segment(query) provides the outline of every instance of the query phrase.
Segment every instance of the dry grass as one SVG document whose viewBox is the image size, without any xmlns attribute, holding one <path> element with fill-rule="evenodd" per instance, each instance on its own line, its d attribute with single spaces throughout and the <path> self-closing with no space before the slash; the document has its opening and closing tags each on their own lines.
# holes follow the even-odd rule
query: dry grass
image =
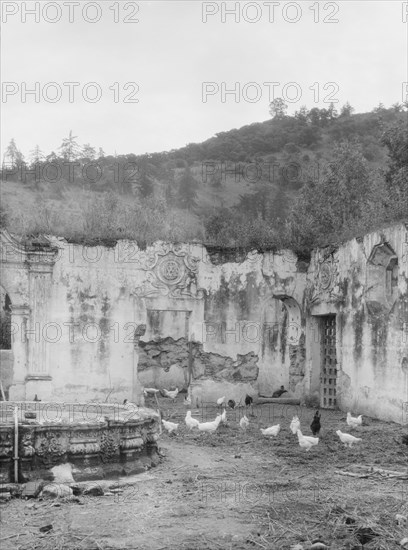
<svg viewBox="0 0 408 550">
<path fill-rule="evenodd" d="M 134 240 L 141 244 L 150 244 L 158 240 L 177 242 L 184 241 L 203 240 L 203 227 L 193 213 L 175 208 L 169 209 L 161 196 L 143 200 L 133 196 L 126 196 L 115 193 L 102 193 L 67 187 L 54 189 L 50 184 L 42 184 L 40 190 L 12 182 L 1 182 L 2 203 L 7 207 L 8 231 L 23 236 L 43 234 L 63 237 L 72 242 L 84 244 L 97 244 L 122 239 Z"/>
</svg>

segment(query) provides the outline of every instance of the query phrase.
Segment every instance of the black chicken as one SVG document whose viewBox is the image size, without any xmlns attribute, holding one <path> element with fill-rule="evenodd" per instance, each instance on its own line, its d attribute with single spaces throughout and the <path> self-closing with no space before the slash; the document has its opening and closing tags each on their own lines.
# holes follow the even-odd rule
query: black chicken
<svg viewBox="0 0 408 550">
<path fill-rule="evenodd" d="M 316 411 L 312 422 L 310 426 L 312 432 L 314 436 L 318 435 L 320 431 L 321 427 L 320 419 L 321 415 L 320 415 L 319 411 Z"/>
<path fill-rule="evenodd" d="M 227 404 L 228 404 L 228 407 L 232 409 L 234 409 L 236 404 L 234 400 L 230 399 Z"/>
<path fill-rule="evenodd" d="M 272 395 L 273 398 L 277 398 L 281 397 L 283 393 L 287 393 L 287 390 L 285 390 L 283 384 L 280 389 L 274 392 Z"/>
<path fill-rule="evenodd" d="M 247 394 L 245 398 L 245 404 L 247 407 L 251 405 L 252 405 L 253 401 L 253 398 L 249 395 Z"/>
</svg>

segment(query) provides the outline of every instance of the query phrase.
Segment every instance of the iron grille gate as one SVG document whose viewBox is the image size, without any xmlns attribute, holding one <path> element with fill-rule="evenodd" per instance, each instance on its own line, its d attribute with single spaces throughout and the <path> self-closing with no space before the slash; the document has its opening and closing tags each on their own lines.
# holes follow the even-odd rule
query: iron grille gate
<svg viewBox="0 0 408 550">
<path fill-rule="evenodd" d="M 321 384 L 320 401 L 321 407 L 334 409 L 337 405 L 336 394 L 337 368 L 336 349 L 336 315 L 328 315 L 321 318 L 321 332 L 322 336 L 321 347 Z"/>
</svg>

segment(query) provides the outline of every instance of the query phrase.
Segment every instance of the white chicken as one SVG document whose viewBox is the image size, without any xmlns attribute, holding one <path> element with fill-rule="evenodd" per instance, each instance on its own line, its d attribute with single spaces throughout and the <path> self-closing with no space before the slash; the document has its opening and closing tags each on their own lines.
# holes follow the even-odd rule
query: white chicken
<svg viewBox="0 0 408 550">
<path fill-rule="evenodd" d="M 245 414 L 241 419 L 239 423 L 241 428 L 241 429 L 246 430 L 249 424 L 249 421 Z"/>
<path fill-rule="evenodd" d="M 300 430 L 300 422 L 298 417 L 297 415 L 293 417 L 293 418 L 290 425 L 290 429 L 292 432 L 292 433 L 296 435 L 298 430 Z"/>
<path fill-rule="evenodd" d="M 308 451 L 309 451 L 311 447 L 317 445 L 319 441 L 319 438 L 317 438 L 309 436 L 304 436 L 299 428 L 297 431 L 298 439 L 300 447 L 305 448 L 307 452 Z"/>
<path fill-rule="evenodd" d="M 177 424 L 163 419 L 162 422 L 162 423 L 164 427 L 169 433 L 170 434 L 173 432 L 178 430 L 178 428 L 179 424 L 177 422 Z"/>
<path fill-rule="evenodd" d="M 227 421 L 226 409 L 224 409 L 222 414 L 221 415 L 221 423 L 226 425 Z"/>
<path fill-rule="evenodd" d="M 265 429 L 260 429 L 261 433 L 265 436 L 272 436 L 276 437 L 279 434 L 280 430 L 280 424 L 278 424 L 273 426 L 272 426 Z"/>
<path fill-rule="evenodd" d="M 186 414 L 185 421 L 185 422 L 187 426 L 190 430 L 194 428 L 194 427 L 198 427 L 199 423 L 199 421 L 191 416 L 191 410 L 188 410 Z"/>
<path fill-rule="evenodd" d="M 339 437 L 341 441 L 345 446 L 352 447 L 353 444 L 362 441 L 362 438 L 358 438 L 350 434 L 348 434 L 344 433 L 337 429 L 336 433 Z"/>
<path fill-rule="evenodd" d="M 160 390 L 155 388 L 144 388 L 143 391 L 144 396 L 147 397 L 149 395 L 154 395 L 160 392 Z"/>
<path fill-rule="evenodd" d="M 177 387 L 174 391 L 169 391 L 165 389 L 163 389 L 163 394 L 164 392 L 165 396 L 173 400 L 177 397 L 179 391 Z"/>
<path fill-rule="evenodd" d="M 183 403 L 184 403 L 185 406 L 190 406 L 191 404 L 191 397 L 187 396 L 186 396 Z"/>
<path fill-rule="evenodd" d="M 216 419 L 215 420 L 211 422 L 201 423 L 198 424 L 198 430 L 204 432 L 210 433 L 214 433 L 217 429 L 221 421 L 221 415 L 217 415 Z"/>
<path fill-rule="evenodd" d="M 217 406 L 221 406 L 225 401 L 225 396 L 223 396 L 218 399 L 217 400 Z"/>
<path fill-rule="evenodd" d="M 346 421 L 349 426 L 353 428 L 362 425 L 362 415 L 360 415 L 357 417 L 353 417 L 349 411 L 347 414 L 347 419 Z"/>
</svg>

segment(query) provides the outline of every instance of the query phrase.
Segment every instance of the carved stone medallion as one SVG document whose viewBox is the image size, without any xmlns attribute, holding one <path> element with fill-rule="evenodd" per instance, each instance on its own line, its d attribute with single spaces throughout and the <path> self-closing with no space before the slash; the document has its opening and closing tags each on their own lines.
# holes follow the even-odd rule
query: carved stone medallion
<svg viewBox="0 0 408 550">
<path fill-rule="evenodd" d="M 146 272 L 146 279 L 143 285 L 135 289 L 135 293 L 140 297 L 167 296 L 171 298 L 182 298 L 186 297 L 198 299 L 203 298 L 204 294 L 203 290 L 197 288 L 196 277 L 198 269 L 198 259 L 191 256 L 178 245 L 161 245 L 161 249 L 157 250 L 149 255 L 143 268 Z"/>
<path fill-rule="evenodd" d="M 159 279 L 166 284 L 170 285 L 174 285 L 180 282 L 184 276 L 185 270 L 184 266 L 178 261 L 174 254 L 170 253 L 168 256 L 161 258 L 158 262 L 157 270 L 157 274 Z"/>
</svg>

